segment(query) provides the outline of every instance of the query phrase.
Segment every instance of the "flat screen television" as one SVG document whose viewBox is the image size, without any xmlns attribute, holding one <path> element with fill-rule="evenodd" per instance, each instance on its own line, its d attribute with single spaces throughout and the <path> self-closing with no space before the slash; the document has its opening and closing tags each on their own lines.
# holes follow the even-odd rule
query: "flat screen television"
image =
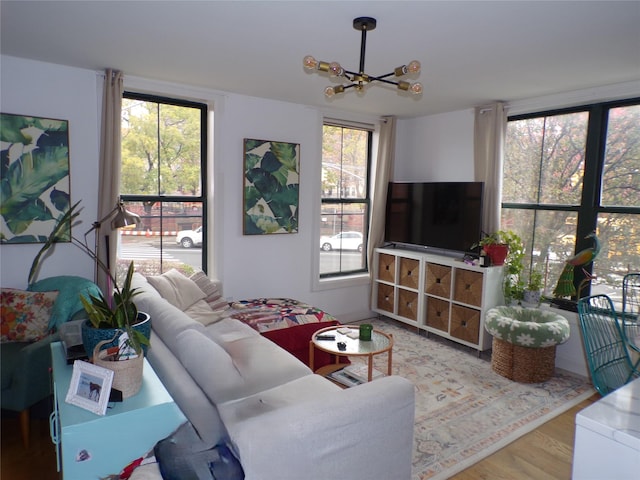
<svg viewBox="0 0 640 480">
<path fill-rule="evenodd" d="M 460 252 L 465 253 L 470 252 L 473 244 L 481 239 L 483 182 L 390 182 L 388 188 L 385 223 L 385 242 L 442 250 L 446 253 Z"/>
</svg>

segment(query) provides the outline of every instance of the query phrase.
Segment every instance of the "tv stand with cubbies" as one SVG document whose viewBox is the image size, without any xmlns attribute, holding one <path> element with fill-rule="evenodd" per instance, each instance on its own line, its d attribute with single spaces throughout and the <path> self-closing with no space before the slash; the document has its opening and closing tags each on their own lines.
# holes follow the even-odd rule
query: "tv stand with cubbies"
<svg viewBox="0 0 640 480">
<path fill-rule="evenodd" d="M 372 311 L 475 349 L 479 353 L 490 348 L 492 337 L 484 328 L 484 319 L 487 310 L 503 303 L 502 283 L 503 277 L 503 266 L 482 268 L 448 256 L 395 248 L 376 248 L 374 258 L 374 286 Z"/>
</svg>

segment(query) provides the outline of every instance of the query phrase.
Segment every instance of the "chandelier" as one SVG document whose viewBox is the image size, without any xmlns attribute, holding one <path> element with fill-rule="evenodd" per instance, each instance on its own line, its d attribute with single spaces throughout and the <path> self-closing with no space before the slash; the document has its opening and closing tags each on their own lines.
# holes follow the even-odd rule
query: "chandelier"
<svg viewBox="0 0 640 480">
<path fill-rule="evenodd" d="M 369 83 L 376 81 L 397 86 L 398 90 L 410 92 L 417 95 L 421 94 L 423 90 L 422 84 L 418 82 L 412 83 L 403 80 L 395 81 L 388 78 L 392 76 L 399 77 L 408 74 L 419 74 L 421 67 L 420 62 L 414 60 L 405 65 L 395 68 L 393 72 L 383 75 L 375 76 L 365 73 L 364 68 L 367 32 L 376 29 L 376 19 L 369 17 L 359 17 L 354 19 L 353 24 L 354 29 L 361 31 L 360 63 L 358 72 L 346 70 L 337 62 L 331 62 L 317 61 L 312 55 L 304 56 L 303 63 L 305 69 L 317 71 L 328 74 L 332 77 L 344 77 L 351 83 L 345 85 L 329 86 L 324 91 L 326 97 L 331 97 L 353 87 L 359 92 L 363 91 L 364 87 Z"/>
</svg>

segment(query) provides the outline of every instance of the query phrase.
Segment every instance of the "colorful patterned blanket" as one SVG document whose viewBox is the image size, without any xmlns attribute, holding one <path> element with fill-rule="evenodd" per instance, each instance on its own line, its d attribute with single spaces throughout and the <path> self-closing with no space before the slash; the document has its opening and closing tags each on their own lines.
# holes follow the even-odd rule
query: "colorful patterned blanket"
<svg viewBox="0 0 640 480">
<path fill-rule="evenodd" d="M 297 300 L 286 298 L 260 298 L 231 302 L 232 312 L 229 316 L 250 326 L 261 333 L 276 330 L 285 329 L 299 325 L 336 321 L 336 318 L 320 309 Z"/>
</svg>

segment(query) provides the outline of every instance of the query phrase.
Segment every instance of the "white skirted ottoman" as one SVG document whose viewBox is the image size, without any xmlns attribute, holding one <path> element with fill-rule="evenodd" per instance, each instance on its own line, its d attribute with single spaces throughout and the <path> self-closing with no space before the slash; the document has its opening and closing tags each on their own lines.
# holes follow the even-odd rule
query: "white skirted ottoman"
<svg viewBox="0 0 640 480">
<path fill-rule="evenodd" d="M 492 368 L 496 373 L 515 381 L 525 383 L 535 383 L 547 381 L 554 374 L 556 346 L 569 340 L 570 328 L 568 321 L 560 315 L 552 312 L 533 308 L 525 308 L 517 306 L 501 306 L 490 309 L 487 313 L 485 320 L 485 328 L 493 336 L 492 349 Z"/>
</svg>

